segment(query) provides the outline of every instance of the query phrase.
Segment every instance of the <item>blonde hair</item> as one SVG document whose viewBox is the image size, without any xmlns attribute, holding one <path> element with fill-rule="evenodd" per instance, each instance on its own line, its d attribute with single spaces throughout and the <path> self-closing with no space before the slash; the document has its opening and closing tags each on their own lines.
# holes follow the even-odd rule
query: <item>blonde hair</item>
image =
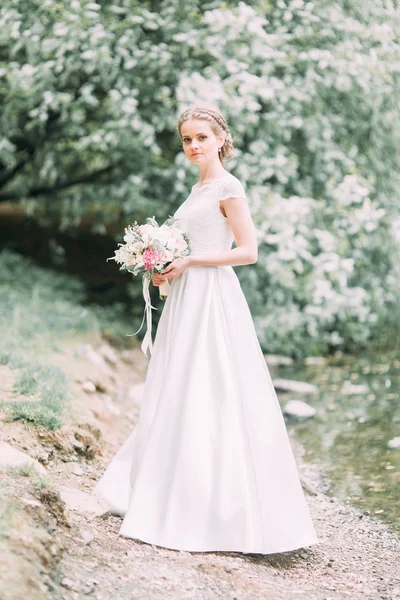
<svg viewBox="0 0 400 600">
<path fill-rule="evenodd" d="M 219 151 L 219 155 L 221 162 L 225 159 L 229 159 L 232 155 L 233 147 L 233 139 L 228 125 L 223 115 L 216 107 L 210 106 L 197 105 L 186 110 L 180 115 L 178 122 L 178 131 L 181 136 L 181 128 L 184 122 L 193 119 L 205 120 L 209 123 L 214 134 L 217 136 L 223 135 L 225 139 L 224 143 Z"/>
</svg>

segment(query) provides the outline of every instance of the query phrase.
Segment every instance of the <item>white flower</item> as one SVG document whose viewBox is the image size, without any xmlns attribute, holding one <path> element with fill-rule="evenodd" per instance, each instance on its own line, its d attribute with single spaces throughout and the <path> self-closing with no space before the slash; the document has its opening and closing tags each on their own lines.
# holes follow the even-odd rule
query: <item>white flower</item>
<svg viewBox="0 0 400 600">
<path fill-rule="evenodd" d="M 169 227 L 164 225 L 163 225 L 155 231 L 155 239 L 157 239 L 160 243 L 162 245 L 165 247 L 170 242 L 171 238 L 171 231 Z"/>
<path fill-rule="evenodd" d="M 154 239 L 157 229 L 151 225 L 147 224 L 146 224 L 139 226 L 139 230 L 141 235 L 142 235 L 143 242 L 146 246 L 150 244 L 150 242 Z"/>
<path fill-rule="evenodd" d="M 172 261 L 174 257 L 172 252 L 167 249 L 163 252 L 163 253 L 161 257 L 161 261 L 164 263 Z"/>
<path fill-rule="evenodd" d="M 128 244 L 134 243 L 136 240 L 135 236 L 128 230 L 126 230 L 126 234 L 124 236 L 124 241 Z"/>
<path fill-rule="evenodd" d="M 187 249 L 187 244 L 183 236 L 180 236 L 175 239 L 175 241 L 174 246 L 176 251 L 180 252 L 179 253 Z"/>
</svg>

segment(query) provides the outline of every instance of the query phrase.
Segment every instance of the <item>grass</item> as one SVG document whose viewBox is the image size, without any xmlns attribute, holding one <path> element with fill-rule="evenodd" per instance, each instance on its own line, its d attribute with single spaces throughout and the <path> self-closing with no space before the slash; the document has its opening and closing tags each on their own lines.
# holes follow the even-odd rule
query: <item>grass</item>
<svg viewBox="0 0 400 600">
<path fill-rule="evenodd" d="M 14 386 L 14 392 L 21 396 L 28 396 L 26 400 L 16 400 L 8 402 L 2 402 L 1 406 L 6 409 L 9 420 L 18 420 L 53 430 L 61 426 L 64 422 L 69 403 L 69 387 L 67 377 L 59 368 L 51 366 L 45 366 L 38 364 L 31 364 L 21 368 L 19 375 Z"/>
<path fill-rule="evenodd" d="M 31 462 L 27 462 L 18 466 L 10 467 L 6 467 L 0 468 L 0 472 L 4 472 L 8 475 L 14 477 L 28 477 L 32 479 L 33 486 L 37 489 L 54 489 L 55 485 L 49 476 L 45 474 L 39 473 L 35 467 Z"/>
<path fill-rule="evenodd" d="M 35 479 L 34 478 L 33 484 L 35 488 L 40 489 L 56 489 L 56 487 L 54 483 L 50 478 L 50 477 L 40 474 L 39 473 Z"/>
<path fill-rule="evenodd" d="M 37 472 L 34 465 L 30 462 L 26 462 L 18 466 L 10 467 L 9 466 L 6 470 L 7 474 L 13 476 L 25 477 L 29 477 L 34 475 L 38 473 Z"/>
<path fill-rule="evenodd" d="M 94 314 L 82 305 L 85 295 L 83 285 L 75 278 L 41 269 L 28 259 L 9 251 L 3 251 L 0 255 L 0 323 L 1 338 L 0 347 L 0 363 L 19 361 L 30 353 L 46 349 L 60 338 L 86 332 L 98 328 L 98 322 Z"/>
<path fill-rule="evenodd" d="M 10 534 L 13 529 L 14 521 L 15 507 L 11 503 L 4 500 L 0 499 L 0 540 L 8 538 Z"/>
</svg>

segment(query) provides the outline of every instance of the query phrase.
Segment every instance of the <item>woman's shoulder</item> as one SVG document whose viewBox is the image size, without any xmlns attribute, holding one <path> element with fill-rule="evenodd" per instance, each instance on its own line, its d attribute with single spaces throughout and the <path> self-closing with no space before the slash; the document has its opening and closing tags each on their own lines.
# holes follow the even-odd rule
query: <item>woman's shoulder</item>
<svg viewBox="0 0 400 600">
<path fill-rule="evenodd" d="M 233 197 L 238 197 L 238 196 L 246 198 L 246 194 L 243 186 L 241 182 L 237 177 L 230 173 L 229 172 L 225 178 L 224 176 L 223 182 L 221 179 L 221 187 L 220 191 L 221 195 L 221 199 Z"/>
<path fill-rule="evenodd" d="M 228 171 L 223 179 L 226 184 L 230 183 L 228 182 L 233 182 L 241 184 L 240 180 L 234 175 L 231 173 L 229 172 Z"/>
<path fill-rule="evenodd" d="M 199 194 L 203 192 L 206 195 L 210 195 L 213 197 L 217 196 L 221 200 L 232 197 L 242 197 L 246 198 L 246 194 L 243 186 L 238 178 L 230 173 L 228 172 L 223 176 L 212 180 L 200 186 L 196 183 L 192 188 L 192 194 Z"/>
</svg>

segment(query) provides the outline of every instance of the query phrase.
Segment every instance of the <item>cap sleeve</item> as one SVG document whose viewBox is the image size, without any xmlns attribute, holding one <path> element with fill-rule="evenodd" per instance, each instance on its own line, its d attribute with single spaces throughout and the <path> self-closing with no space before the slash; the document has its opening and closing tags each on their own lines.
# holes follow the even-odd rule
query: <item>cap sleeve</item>
<svg viewBox="0 0 400 600">
<path fill-rule="evenodd" d="M 232 178 L 225 182 L 221 190 L 221 194 L 219 200 L 221 201 L 230 198 L 236 198 L 241 197 L 247 200 L 246 194 L 244 189 L 242 185 L 238 179 Z"/>
</svg>

